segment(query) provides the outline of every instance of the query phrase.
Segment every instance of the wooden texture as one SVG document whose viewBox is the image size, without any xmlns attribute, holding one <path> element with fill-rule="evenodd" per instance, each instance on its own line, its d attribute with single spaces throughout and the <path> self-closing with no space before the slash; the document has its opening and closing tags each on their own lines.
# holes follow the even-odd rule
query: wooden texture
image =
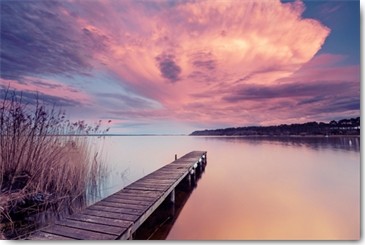
<svg viewBox="0 0 365 245">
<path fill-rule="evenodd" d="M 80 213 L 69 216 L 51 225 L 33 233 L 26 239 L 33 240 L 67 240 L 71 239 L 94 240 L 107 240 L 130 239 L 132 235 L 138 228 L 159 206 L 169 195 L 182 180 L 188 175 L 190 171 L 198 166 L 199 160 L 207 152 L 201 151 L 193 151 L 153 172 L 129 185 L 116 193 L 86 208 Z"/>
</svg>

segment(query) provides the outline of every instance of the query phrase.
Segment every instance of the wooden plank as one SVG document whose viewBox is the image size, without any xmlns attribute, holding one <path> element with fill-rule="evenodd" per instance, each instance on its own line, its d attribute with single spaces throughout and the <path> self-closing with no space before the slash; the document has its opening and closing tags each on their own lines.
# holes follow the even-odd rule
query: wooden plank
<svg viewBox="0 0 365 245">
<path fill-rule="evenodd" d="M 185 166 L 174 164 L 171 165 L 167 167 L 165 167 L 153 173 L 166 173 L 175 175 L 179 174 L 183 174 L 184 173 L 184 169 L 182 168 L 178 168 L 181 167 L 185 167 Z"/>
<path fill-rule="evenodd" d="M 121 196 L 126 195 L 130 195 L 130 196 L 134 195 L 141 196 L 145 197 L 156 198 L 160 197 L 163 193 L 163 191 L 151 190 L 133 190 L 125 188 L 120 192 L 118 192 L 115 194 Z M 131 186 L 130 184 L 129 186 Z"/>
<path fill-rule="evenodd" d="M 108 218 L 126 221 L 132 221 L 132 222 L 136 221 L 139 217 L 139 215 L 131 214 L 127 214 L 110 212 L 97 210 L 90 209 L 86 209 L 83 211 L 83 215 L 84 214 L 92 216 Z"/>
<path fill-rule="evenodd" d="M 157 179 L 146 179 L 144 180 L 140 180 L 133 183 L 133 185 L 140 184 L 154 184 L 162 186 L 170 186 L 176 181 L 161 181 Z"/>
<path fill-rule="evenodd" d="M 184 158 L 186 159 L 181 158 L 169 164 L 177 164 L 186 165 L 190 165 L 194 162 L 200 161 L 199 160 L 199 159 L 195 157 L 196 158 Z"/>
<path fill-rule="evenodd" d="M 149 175 L 144 177 L 145 178 L 143 178 L 138 181 L 151 180 L 156 180 L 169 181 L 173 182 L 176 181 L 176 177 L 175 176 L 163 175 L 159 172 L 154 172 Z M 163 176 L 163 178 L 160 178 L 156 176 Z M 182 174 L 178 174 L 174 173 L 174 175 L 180 175 Z"/>
<path fill-rule="evenodd" d="M 183 173 L 183 169 L 181 169 L 185 167 L 188 165 L 180 164 L 172 164 L 174 163 L 167 165 L 160 169 L 161 170 L 174 170 L 179 171 L 180 169 Z M 191 165 L 192 165 L 192 163 L 188 164 Z"/>
<path fill-rule="evenodd" d="M 133 194 L 144 195 L 157 196 L 161 194 L 161 192 L 159 191 L 133 191 L 125 189 L 124 189 L 119 192 L 115 193 L 115 194 L 119 193 L 128 194 Z"/>
<path fill-rule="evenodd" d="M 145 197 L 149 199 L 158 198 L 164 192 L 157 190 L 130 190 L 126 188 L 132 186 L 131 184 L 123 189 L 123 192 L 115 193 L 115 195 L 121 197 L 136 196 Z"/>
<path fill-rule="evenodd" d="M 179 173 L 178 173 L 174 171 L 163 170 L 159 171 L 160 172 L 153 174 L 155 175 L 150 176 L 151 179 L 155 179 L 159 178 L 156 176 L 169 176 L 170 178 L 174 178 L 175 181 L 181 176 L 185 174 L 186 170 L 183 171 Z"/>
<path fill-rule="evenodd" d="M 202 155 L 198 154 L 196 155 L 182 156 L 184 157 L 180 158 L 180 160 L 189 161 L 199 161 L 199 159 L 200 159 Z"/>
<path fill-rule="evenodd" d="M 141 186 L 145 187 L 143 186 L 153 187 L 166 188 L 170 187 L 170 186 L 175 183 L 166 184 L 155 182 L 144 182 L 140 181 L 142 182 L 136 182 L 132 185 L 128 186 L 130 187 L 135 186 Z"/>
<path fill-rule="evenodd" d="M 126 189 L 122 189 L 126 192 L 116 194 L 114 195 L 119 198 L 123 198 L 128 199 L 128 198 L 138 200 L 140 199 L 143 200 L 152 201 L 160 197 L 163 192 L 164 191 L 159 191 L 159 193 L 158 194 L 152 193 L 137 193 L 137 191 L 149 191 L 147 190 L 135 190 L 127 189 L 127 187 L 124 188 Z M 129 192 L 126 191 L 131 191 Z M 139 196 L 139 199 L 138 198 Z"/>
<path fill-rule="evenodd" d="M 175 180 L 176 182 L 176 175 L 181 175 L 181 173 L 171 173 L 171 170 L 170 173 L 171 175 L 166 174 L 164 171 L 157 171 L 152 173 L 147 176 L 146 177 L 146 178 L 151 179 L 156 179 L 155 175 L 156 176 L 162 176 L 160 175 L 164 174 L 164 177 L 167 179 Z"/>
<path fill-rule="evenodd" d="M 175 173 L 173 174 L 174 176 L 170 176 L 163 173 L 164 172 L 158 173 L 160 172 L 154 172 L 154 173 L 139 180 L 137 181 L 159 181 L 167 183 L 172 183 L 176 181 L 176 177 L 175 176 L 178 175 L 178 176 L 184 174 L 182 173 L 177 174 Z M 163 178 L 160 178 L 161 177 Z"/>
<path fill-rule="evenodd" d="M 168 183 L 161 183 L 154 181 L 142 181 L 144 182 L 139 182 L 132 186 L 152 186 L 161 187 L 161 188 L 163 187 L 168 188 L 176 182 Z"/>
<path fill-rule="evenodd" d="M 168 168 L 173 168 L 178 169 L 185 168 L 189 167 L 195 163 L 194 161 L 194 163 L 190 162 L 177 162 L 175 163 L 171 163 L 169 166 L 168 164 Z"/>
<path fill-rule="evenodd" d="M 143 205 L 147 205 L 152 201 L 156 199 L 155 197 L 151 197 L 147 198 L 130 194 L 112 195 L 108 197 L 105 199 L 104 200 L 112 202 L 130 203 L 136 203 L 136 204 L 140 203 Z"/>
<path fill-rule="evenodd" d="M 149 177 L 152 179 L 153 178 L 159 178 L 159 179 L 172 181 L 174 183 L 178 177 L 180 177 L 180 175 L 178 176 L 174 176 L 176 177 L 169 176 L 165 174 L 161 173 L 155 173 Z"/>
<path fill-rule="evenodd" d="M 130 227 L 133 223 L 134 222 L 117 219 L 109 218 L 94 216 L 83 214 L 76 214 L 68 217 L 66 218 L 68 219 L 75 220 L 83 222 L 86 222 L 98 224 L 107 224 L 111 226 L 121 227 L 122 228 L 126 228 Z"/>
<path fill-rule="evenodd" d="M 179 160 L 192 161 L 200 160 L 198 159 L 202 156 L 199 154 L 193 154 L 189 155 L 186 155 L 180 158 Z"/>
<path fill-rule="evenodd" d="M 108 207 L 100 205 L 93 205 L 89 207 L 86 209 L 97 210 L 109 212 L 124 214 L 140 215 L 141 214 L 145 211 L 143 210 L 137 209 L 125 208 L 121 207 L 117 208 L 112 207 Z"/>
<path fill-rule="evenodd" d="M 98 224 L 87 222 L 69 219 L 67 219 L 60 221 L 56 221 L 55 224 L 70 227 L 86 230 L 104 233 L 117 236 L 122 233 L 127 229 L 125 228 L 119 227 L 106 225 L 104 224 Z"/>
<path fill-rule="evenodd" d="M 41 231 L 38 231 L 31 235 L 31 240 L 37 240 L 41 241 L 46 240 L 74 240 L 71 238 L 67 237 L 53 234 Z M 27 240 L 30 238 L 26 239 Z"/>
<path fill-rule="evenodd" d="M 145 179 L 147 180 L 143 180 L 136 182 L 139 184 L 144 184 L 155 185 L 166 186 L 170 186 L 176 181 L 168 180 L 157 180 L 149 179 L 151 180 Z"/>
<path fill-rule="evenodd" d="M 186 168 L 184 166 L 178 165 L 174 164 L 176 165 L 169 165 L 159 170 L 158 172 L 165 172 L 173 174 L 182 174 L 184 173 Z"/>
<path fill-rule="evenodd" d="M 41 230 L 43 231 L 54 234 L 56 235 L 69 237 L 74 239 L 83 240 L 115 240 L 117 236 L 108 234 L 96 232 L 80 229 L 64 226 L 55 224 L 55 225 L 50 226 L 43 229 Z"/>
<path fill-rule="evenodd" d="M 118 195 L 114 195 L 110 198 L 117 199 L 121 199 L 121 203 L 128 203 L 128 201 L 132 201 L 136 202 L 140 201 L 143 202 L 147 202 L 149 203 L 154 201 L 158 199 L 160 197 L 143 196 L 139 196 L 135 194 L 122 194 Z"/>
<path fill-rule="evenodd" d="M 174 170 L 178 171 L 179 170 L 178 168 L 179 166 L 183 166 L 185 165 L 172 164 L 174 163 L 167 165 L 166 165 L 160 168 L 157 172 L 160 171 L 167 170 L 171 169 L 169 170 Z"/>
<path fill-rule="evenodd" d="M 128 193 L 119 193 L 114 195 L 114 197 L 120 198 L 123 199 L 137 200 L 144 201 L 144 200 L 150 202 L 155 200 L 159 198 L 163 192 L 161 191 L 162 192 L 158 195 L 152 194 L 146 194 Z M 126 191 L 144 191 L 142 190 L 135 190 L 123 189 Z"/>
<path fill-rule="evenodd" d="M 154 186 L 146 184 L 137 184 L 126 187 L 126 189 L 131 190 L 146 190 L 161 191 L 161 193 L 165 192 L 169 187 L 170 186 L 162 186 L 156 185 Z"/>
<path fill-rule="evenodd" d="M 156 187 L 145 185 L 132 185 L 134 186 L 130 186 L 126 187 L 126 189 L 137 190 L 157 190 L 164 191 L 168 189 L 169 188 L 163 187 L 157 187 L 156 185 Z"/>
<path fill-rule="evenodd" d="M 173 182 L 174 183 L 178 177 L 182 176 L 181 175 L 175 176 L 170 176 L 163 173 L 155 173 L 151 176 L 151 180 L 153 178 L 157 178 L 165 180 L 169 180 Z"/>
<path fill-rule="evenodd" d="M 116 208 L 126 208 L 133 209 L 144 210 L 150 206 L 148 205 L 144 205 L 132 204 L 116 202 L 109 202 L 104 200 L 100 202 L 98 202 L 98 205 L 103 206 L 105 206 L 107 208 L 111 207 Z"/>
<path fill-rule="evenodd" d="M 199 162 L 199 159 L 198 158 L 194 158 L 194 160 L 184 159 L 183 158 L 181 162 L 176 162 L 176 164 L 175 163 L 171 164 L 172 166 L 177 165 L 184 166 L 192 166 L 194 164 Z"/>
<path fill-rule="evenodd" d="M 158 174 L 163 173 L 172 177 L 183 175 L 185 173 L 185 169 L 179 169 L 165 168 L 167 169 L 162 169 L 157 172 Z"/>
<path fill-rule="evenodd" d="M 188 168 L 194 164 L 190 163 L 192 162 L 182 163 L 178 162 L 180 163 L 172 163 L 170 167 L 174 167 L 178 169 Z"/>
<path fill-rule="evenodd" d="M 130 208 L 139 208 L 137 209 L 145 208 L 149 206 L 151 202 L 141 201 L 128 200 L 122 199 L 113 198 L 109 198 L 107 199 L 103 199 L 100 205 L 102 205 L 114 207 L 119 207 L 123 205 L 127 207 L 130 206 Z"/>
<path fill-rule="evenodd" d="M 168 176 L 173 177 L 175 181 L 174 182 L 186 173 L 178 173 L 178 174 L 170 172 L 165 171 L 161 171 L 157 173 L 152 176 L 151 175 L 151 179 L 153 176 L 153 178 L 157 178 L 161 177 L 162 179 L 165 175 L 165 177 Z M 187 171 L 188 170 L 184 171 L 187 172 Z"/>
<path fill-rule="evenodd" d="M 158 175 L 162 175 L 158 173 L 160 172 L 154 172 L 148 175 L 141 179 L 144 179 L 142 180 L 149 179 L 156 179 L 155 175 L 156 176 Z M 165 175 L 163 179 L 174 181 L 176 181 L 176 177 L 167 175 Z"/>
<path fill-rule="evenodd" d="M 200 152 L 196 153 L 189 153 L 179 158 L 178 160 L 191 160 L 189 161 L 199 160 L 200 156 L 201 158 L 203 154 L 201 153 L 203 152 Z"/>
</svg>

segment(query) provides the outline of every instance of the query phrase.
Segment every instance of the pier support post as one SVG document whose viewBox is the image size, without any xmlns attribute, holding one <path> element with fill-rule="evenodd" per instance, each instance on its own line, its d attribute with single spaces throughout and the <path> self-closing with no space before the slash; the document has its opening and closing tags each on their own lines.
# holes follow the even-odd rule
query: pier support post
<svg viewBox="0 0 365 245">
<path fill-rule="evenodd" d="M 131 228 L 129 228 L 127 232 L 128 236 L 127 235 L 127 240 L 133 240 L 133 234 Z"/>
<path fill-rule="evenodd" d="M 175 162 L 177 159 L 177 154 L 175 154 Z"/>
<path fill-rule="evenodd" d="M 175 203 L 175 189 L 173 189 L 170 194 L 170 201 L 171 203 Z"/>
<path fill-rule="evenodd" d="M 190 188 L 193 188 L 195 184 L 196 170 L 193 168 L 189 171 L 188 176 L 189 184 Z"/>
<path fill-rule="evenodd" d="M 190 174 L 192 177 L 195 173 L 195 169 L 194 168 L 190 170 Z"/>
</svg>

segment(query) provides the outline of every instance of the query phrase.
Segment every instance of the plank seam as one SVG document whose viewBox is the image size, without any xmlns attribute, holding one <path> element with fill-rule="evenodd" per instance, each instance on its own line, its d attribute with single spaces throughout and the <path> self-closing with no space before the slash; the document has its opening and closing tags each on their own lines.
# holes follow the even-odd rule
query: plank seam
<svg viewBox="0 0 365 245">
<path fill-rule="evenodd" d="M 109 235 L 118 236 L 118 234 L 107 232 L 98 231 L 90 229 L 77 227 L 65 224 L 55 223 L 56 224 L 60 226 L 68 227 L 71 228 L 80 230 L 89 231 L 95 233 L 97 233 Z M 89 223 L 91 222 L 86 222 L 86 221 L 83 223 Z"/>
<path fill-rule="evenodd" d="M 67 221 L 65 220 L 70 220 L 77 221 L 87 223 L 100 225 L 104 225 L 118 228 L 127 228 L 130 226 L 123 226 L 112 224 L 107 224 L 107 225 L 103 223 L 93 222 L 94 221 L 81 220 L 76 218 L 68 217 L 68 218 L 64 220 Z M 96 217 L 98 217 L 97 215 Z M 111 220 L 113 220 L 112 218 Z"/>
</svg>

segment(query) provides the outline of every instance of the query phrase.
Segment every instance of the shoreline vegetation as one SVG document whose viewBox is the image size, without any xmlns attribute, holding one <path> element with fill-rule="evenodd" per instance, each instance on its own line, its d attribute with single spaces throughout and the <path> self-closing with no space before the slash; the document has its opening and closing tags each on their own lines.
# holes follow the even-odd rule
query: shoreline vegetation
<svg viewBox="0 0 365 245">
<path fill-rule="evenodd" d="M 327 123 L 321 122 L 309 122 L 301 124 L 292 124 L 288 125 L 286 124 L 271 126 L 257 126 L 239 127 L 235 127 L 219 129 L 201 130 L 192 132 L 189 136 L 241 136 L 270 137 L 294 137 L 298 136 L 317 137 L 333 137 L 356 136 L 360 136 L 360 117 L 355 118 L 345 119 L 337 121 L 334 120 Z"/>
<path fill-rule="evenodd" d="M 80 207 L 85 203 L 87 195 L 92 193 L 106 173 L 106 168 L 98 155 L 98 151 L 92 151 L 92 140 L 88 137 L 79 137 L 80 135 L 85 136 L 89 134 L 104 134 L 108 130 L 101 131 L 101 121 L 92 127 L 83 121 L 71 122 L 67 120 L 65 112 L 48 105 L 36 95 L 33 101 L 24 101 L 22 94 L 8 89 L 2 90 L 0 105 L 0 226 L 0 239 L 14 239 L 27 233 L 32 228 L 24 227 L 24 223 L 30 226 L 25 220 L 31 220 L 33 215 L 39 214 L 47 210 L 60 213 L 76 204 Z"/>
</svg>

